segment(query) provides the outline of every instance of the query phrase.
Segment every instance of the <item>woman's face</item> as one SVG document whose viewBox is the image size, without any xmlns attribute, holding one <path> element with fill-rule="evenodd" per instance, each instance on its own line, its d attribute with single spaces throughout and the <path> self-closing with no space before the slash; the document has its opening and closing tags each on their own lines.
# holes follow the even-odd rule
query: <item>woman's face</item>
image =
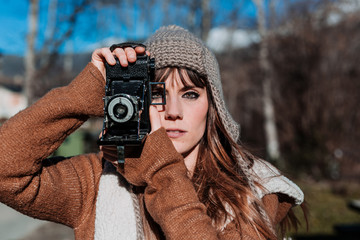
<svg viewBox="0 0 360 240">
<path fill-rule="evenodd" d="M 189 163 L 186 162 L 186 157 L 191 156 L 196 161 L 199 143 L 205 132 L 208 108 L 208 101 L 206 88 L 197 87 L 192 83 L 185 70 L 181 70 L 185 79 L 185 86 L 181 80 L 178 71 L 173 71 L 165 81 L 166 89 L 166 106 L 157 106 L 161 120 L 161 126 L 164 127 L 176 150 L 184 156 L 186 165 L 190 171 L 188 164 L 195 166 L 195 162 Z"/>
</svg>

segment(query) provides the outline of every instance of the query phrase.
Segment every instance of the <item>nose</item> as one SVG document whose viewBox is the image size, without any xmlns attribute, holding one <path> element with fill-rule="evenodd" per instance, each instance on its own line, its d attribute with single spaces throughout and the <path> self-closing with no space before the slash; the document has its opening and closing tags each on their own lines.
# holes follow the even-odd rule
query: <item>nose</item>
<svg viewBox="0 0 360 240">
<path fill-rule="evenodd" d="M 177 98 L 176 97 L 170 98 L 172 97 L 167 97 L 166 101 L 165 112 L 165 119 L 168 120 L 173 120 L 182 119 L 183 117 L 183 113 L 181 104 Z"/>
</svg>

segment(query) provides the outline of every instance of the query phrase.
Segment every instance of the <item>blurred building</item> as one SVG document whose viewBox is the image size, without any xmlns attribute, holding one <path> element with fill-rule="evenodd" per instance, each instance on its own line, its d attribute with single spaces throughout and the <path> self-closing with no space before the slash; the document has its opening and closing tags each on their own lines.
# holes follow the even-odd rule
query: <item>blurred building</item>
<svg viewBox="0 0 360 240">
<path fill-rule="evenodd" d="M 10 87 L 2 86 L 0 86 L 0 119 L 7 119 L 14 115 L 18 112 L 26 107 L 26 100 L 23 94 L 15 89 Z"/>
</svg>

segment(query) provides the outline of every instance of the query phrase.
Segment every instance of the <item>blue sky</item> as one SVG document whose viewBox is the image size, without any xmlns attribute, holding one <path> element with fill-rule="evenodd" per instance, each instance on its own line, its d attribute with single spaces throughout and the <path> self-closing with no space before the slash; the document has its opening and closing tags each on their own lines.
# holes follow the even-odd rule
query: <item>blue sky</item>
<svg viewBox="0 0 360 240">
<path fill-rule="evenodd" d="M 0 53 L 4 54 L 19 55 L 23 55 L 26 47 L 26 38 L 28 26 L 27 17 L 28 19 L 28 1 L 24 0 L 9 0 L 5 3 L 1 3 L 0 12 L 0 24 L 1 28 L 0 41 Z M 135 32 L 128 31 L 122 26 L 108 27 L 106 31 L 104 27 L 102 32 L 95 31 L 93 26 L 89 25 L 89 18 L 95 18 L 98 13 L 89 10 L 81 19 L 80 17 L 76 33 L 71 37 L 72 41 L 72 46 L 75 51 L 87 51 L 97 46 L 96 44 L 102 39 L 118 37 L 119 36 L 128 37 L 134 39 L 139 38 L 143 39 L 150 33 L 145 25 L 140 23 L 139 20 L 135 23 L 137 27 Z M 48 8 L 49 0 L 40 0 L 40 7 L 39 32 L 37 44 L 38 49 L 42 44 L 45 32 L 47 16 L 46 12 Z M 215 7 L 218 12 L 216 17 L 216 21 L 224 21 L 224 16 L 226 19 L 226 13 L 229 9 L 231 3 L 237 1 L 212 0 L 212 4 L 217 4 Z M 255 15 L 255 9 L 250 0 L 243 6 L 241 14 L 250 17 Z M 107 17 L 103 19 L 104 25 L 108 25 L 114 22 L 113 17 Z M 159 22 L 160 12 L 154 14 L 154 20 Z M 111 9 L 104 9 L 102 13 L 104 15 L 105 11 L 110 13 L 115 10 Z M 133 13 L 136 14 L 136 9 L 132 9 Z M 62 47 L 66 50 L 66 45 Z"/>
<path fill-rule="evenodd" d="M 26 40 L 27 27 L 28 1 L 20 1 L 18 0 L 12 1 L 8 1 L 1 3 L 0 12 L 0 27 L 1 31 L 0 38 L 0 50 L 2 53 L 17 54 L 22 53 L 24 48 L 25 38 Z"/>
</svg>

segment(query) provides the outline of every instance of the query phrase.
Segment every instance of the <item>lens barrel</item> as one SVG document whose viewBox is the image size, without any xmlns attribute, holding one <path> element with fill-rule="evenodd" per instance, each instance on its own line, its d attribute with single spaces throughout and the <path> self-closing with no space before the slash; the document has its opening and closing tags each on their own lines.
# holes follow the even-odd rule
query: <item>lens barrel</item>
<svg viewBox="0 0 360 240">
<path fill-rule="evenodd" d="M 110 101 L 107 106 L 107 111 L 110 118 L 114 121 L 120 123 L 124 123 L 128 121 L 132 118 L 135 111 L 134 106 L 132 102 L 128 97 L 124 96 L 119 96 L 110 100 Z"/>
</svg>

